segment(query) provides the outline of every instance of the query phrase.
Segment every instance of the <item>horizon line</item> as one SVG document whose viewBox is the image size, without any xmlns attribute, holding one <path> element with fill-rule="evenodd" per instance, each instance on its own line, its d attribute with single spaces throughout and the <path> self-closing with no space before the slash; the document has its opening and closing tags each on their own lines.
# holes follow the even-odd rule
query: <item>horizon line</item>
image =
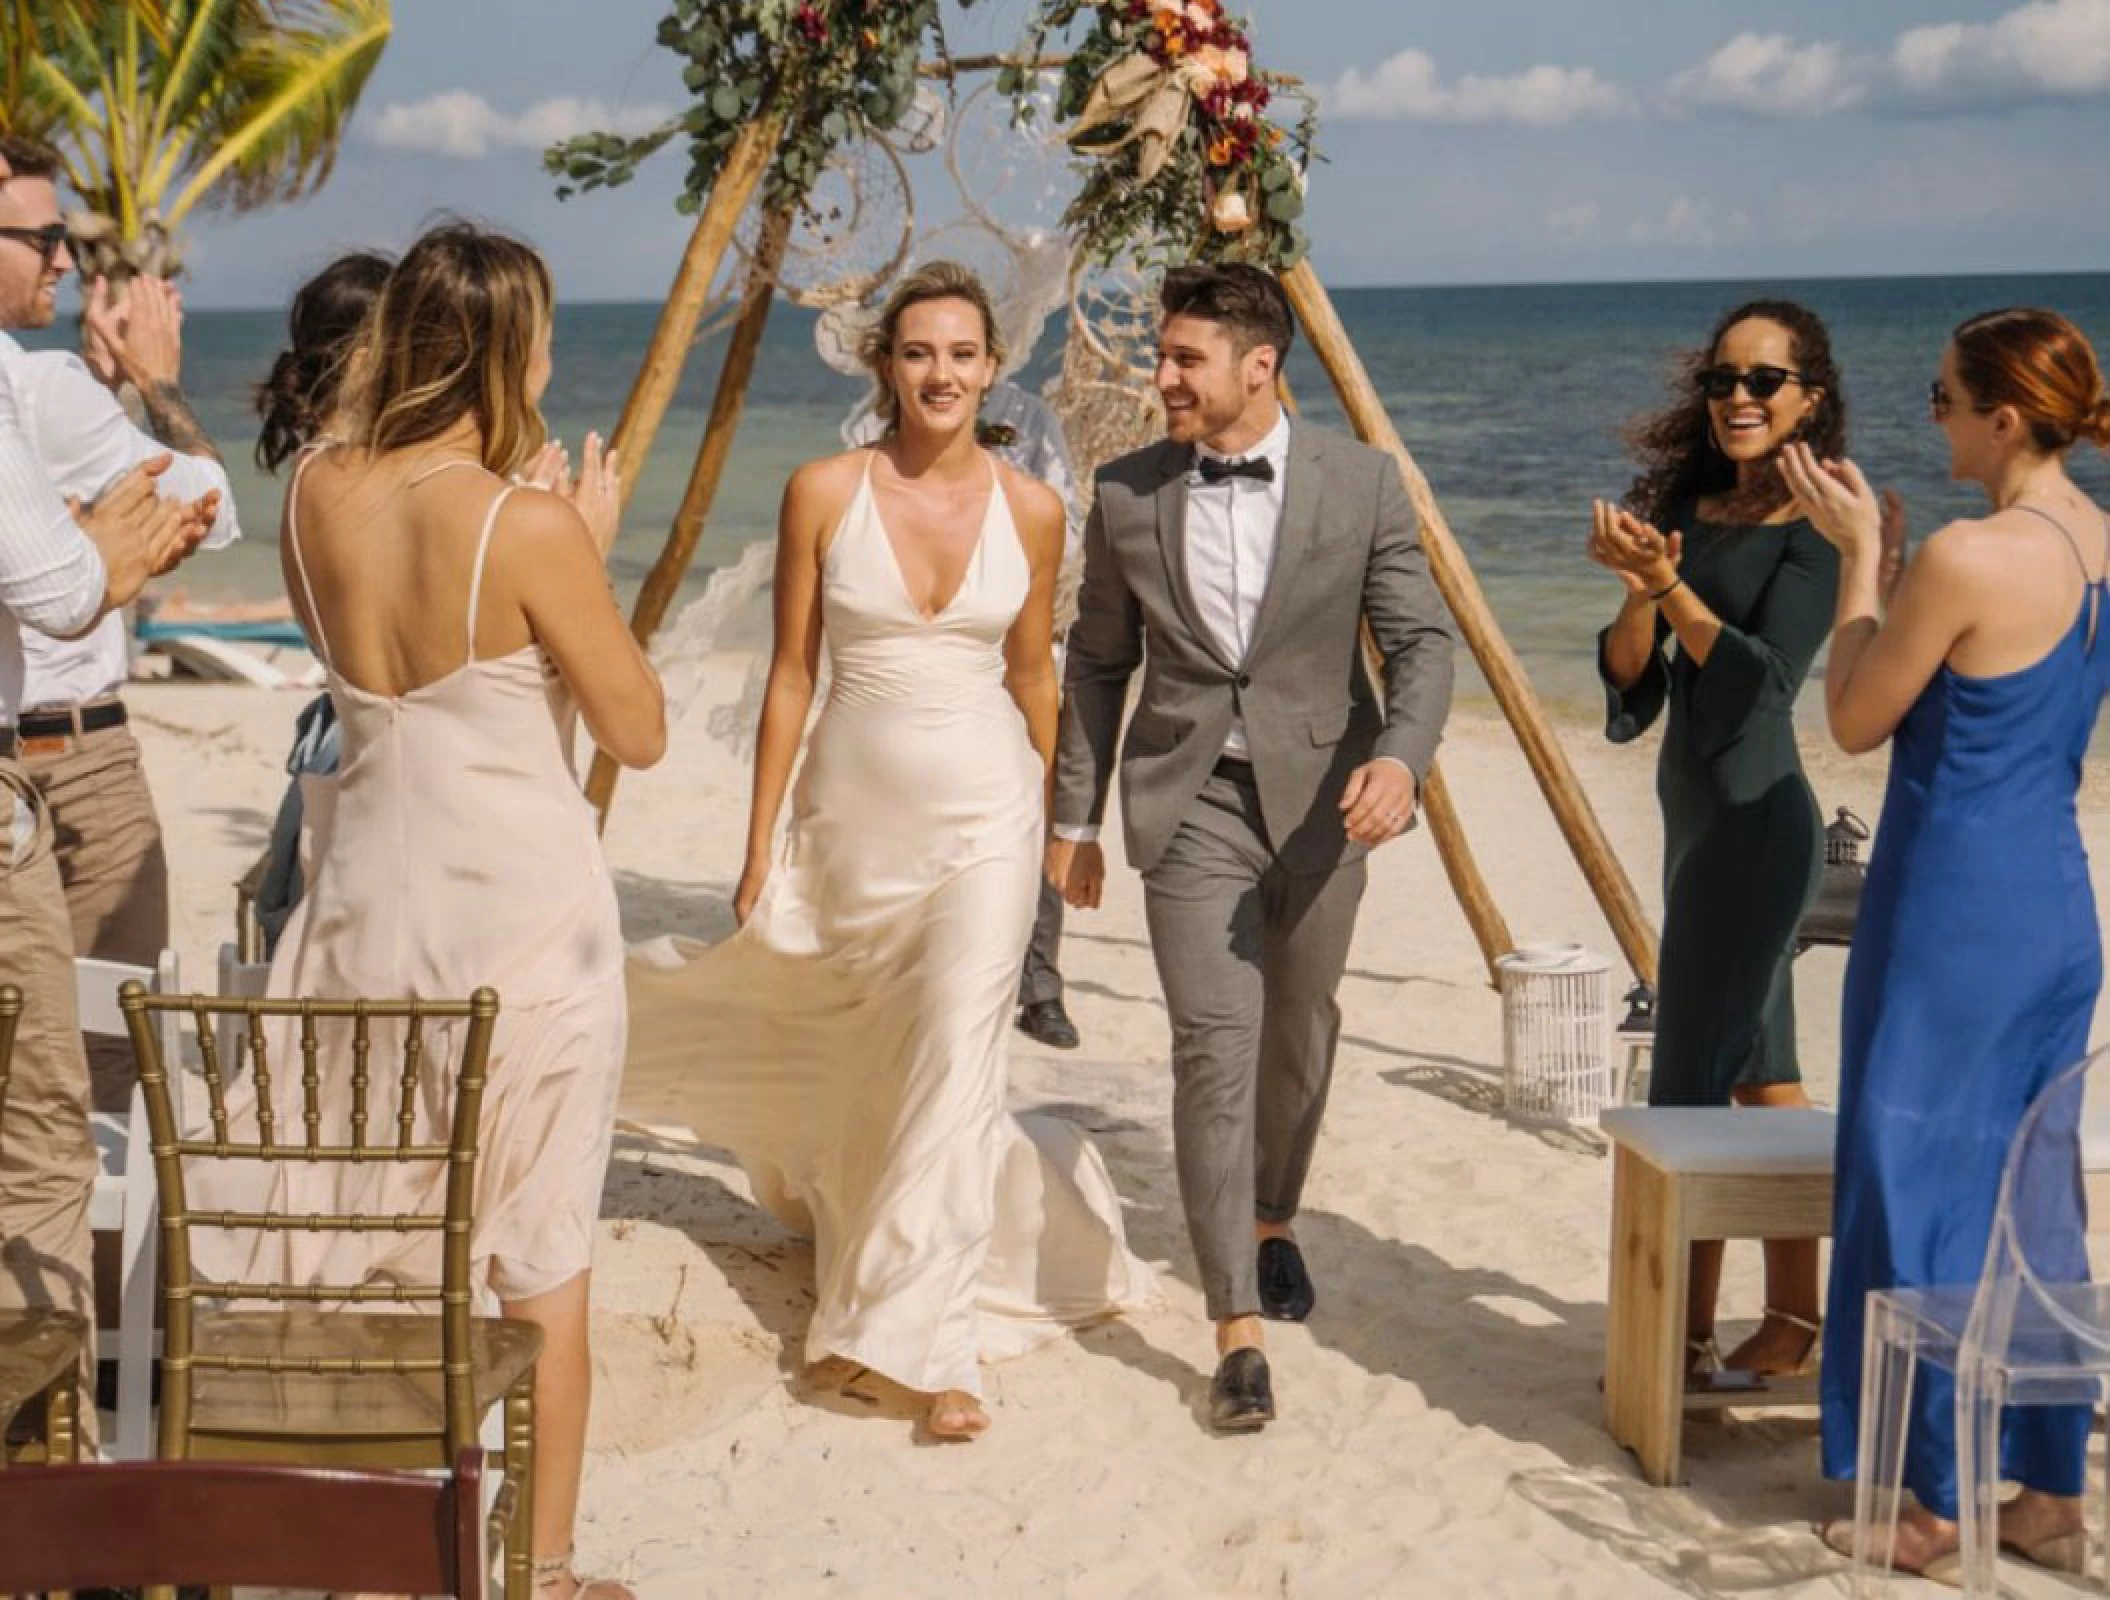
<svg viewBox="0 0 2110 1600">
<path fill-rule="evenodd" d="M 2110 277 L 2110 269 L 2073 267 L 2007 268 L 1934 272 L 1861 272 L 1642 277 L 1567 278 L 1329 284 L 1333 293 L 1477 291 L 1481 290 L 1691 286 L 1696 287 L 1766 284 L 1784 285 L 1871 282 L 1919 282 L 2060 277 Z M 560 303 L 570 307 L 623 307 L 664 303 L 664 296 L 632 295 L 624 296 L 564 298 Z M 270 304 L 191 304 L 192 311 L 207 313 L 281 312 L 285 306 Z"/>
</svg>

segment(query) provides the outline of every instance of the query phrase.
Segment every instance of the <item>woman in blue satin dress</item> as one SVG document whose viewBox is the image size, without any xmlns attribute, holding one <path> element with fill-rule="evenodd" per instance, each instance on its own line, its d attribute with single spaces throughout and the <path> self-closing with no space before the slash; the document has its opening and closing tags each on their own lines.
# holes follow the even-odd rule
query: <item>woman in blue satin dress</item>
<svg viewBox="0 0 2110 1600">
<path fill-rule="evenodd" d="M 1856 1467 L 1865 1296 L 1870 1289 L 1975 1283 L 1982 1270 L 2004 1162 L 2022 1115 L 2042 1087 L 2083 1055 L 2103 968 L 2096 910 L 2074 806 L 2083 757 L 2109 682 L 2110 522 L 2068 478 L 2064 458 L 2079 440 L 2110 446 L 2110 408 L 2093 350 L 2069 321 L 2045 310 L 2005 310 L 1970 319 L 1953 334 L 1929 401 L 1950 448 L 1952 476 L 1986 491 L 1990 514 L 1936 531 L 1905 566 L 1902 512 L 1893 496 L 1880 503 L 1857 468 L 1794 448 L 1784 468 L 1813 522 L 1841 551 L 1841 583 L 1825 693 L 1832 735 L 1851 754 L 1892 742 L 1890 775 L 1845 984 L 1831 1285 L 1822 1377 L 1824 1472 L 1851 1479 Z M 2078 1570 L 2087 1408 L 2015 1408 L 2004 1421 L 2003 1475 L 2024 1487 L 2000 1512 L 2000 1543 L 2043 1564 Z M 1954 1383 L 1924 1363 L 1915 1381 L 1904 1474 L 1916 1502 L 1900 1516 L 1894 1566 L 1939 1578 L 1958 1561 Z M 2078 1194 L 2071 1216 L 2051 1219 L 2045 1253 L 2086 1275 Z M 1851 1519 L 1825 1528 L 1826 1542 L 1851 1552 Z"/>
</svg>

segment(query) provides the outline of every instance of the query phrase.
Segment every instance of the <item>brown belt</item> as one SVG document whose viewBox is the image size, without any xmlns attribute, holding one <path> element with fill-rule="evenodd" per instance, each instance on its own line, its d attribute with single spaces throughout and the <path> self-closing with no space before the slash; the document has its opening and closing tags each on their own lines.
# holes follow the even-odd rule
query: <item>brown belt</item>
<svg viewBox="0 0 2110 1600">
<path fill-rule="evenodd" d="M 13 727 L 0 728 L 0 756 L 49 754 L 64 750 L 68 741 L 89 733 L 123 725 L 128 721 L 128 711 L 122 700 L 113 699 L 61 708 L 48 708 L 20 715 Z"/>
</svg>

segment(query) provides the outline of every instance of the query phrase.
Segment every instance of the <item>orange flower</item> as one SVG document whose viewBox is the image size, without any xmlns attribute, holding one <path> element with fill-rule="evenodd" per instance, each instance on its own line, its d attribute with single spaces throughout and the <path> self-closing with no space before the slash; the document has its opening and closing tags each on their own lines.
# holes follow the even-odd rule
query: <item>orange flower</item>
<svg viewBox="0 0 2110 1600">
<path fill-rule="evenodd" d="M 1279 146 L 1285 141 L 1285 133 L 1279 126 L 1269 125 L 1267 129 L 1267 138 L 1271 146 Z"/>
<path fill-rule="evenodd" d="M 1207 158 L 1210 165 L 1221 167 L 1230 165 L 1236 153 L 1235 143 L 1229 138 L 1220 136 L 1209 145 L 1207 152 Z"/>
</svg>

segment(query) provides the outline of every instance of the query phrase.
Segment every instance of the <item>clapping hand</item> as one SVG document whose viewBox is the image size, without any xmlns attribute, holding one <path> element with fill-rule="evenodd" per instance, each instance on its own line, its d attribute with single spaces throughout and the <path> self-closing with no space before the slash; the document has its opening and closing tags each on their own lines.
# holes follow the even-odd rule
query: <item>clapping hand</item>
<svg viewBox="0 0 2110 1600">
<path fill-rule="evenodd" d="M 1661 592 L 1675 583 L 1682 554 L 1682 534 L 1674 531 L 1666 536 L 1647 522 L 1604 500 L 1592 501 L 1593 523 L 1587 548 L 1590 559 L 1618 575 L 1630 595 L 1643 597 Z"/>
<path fill-rule="evenodd" d="M 1907 558 L 1909 528 L 1903 498 L 1894 490 L 1886 489 L 1881 493 L 1882 515 L 1880 535 L 1881 556 L 1878 574 L 1879 593 L 1887 601 L 1902 577 Z"/>
<path fill-rule="evenodd" d="M 1887 525 L 1892 519 L 1861 470 L 1850 460 L 1819 459 L 1807 442 L 1795 441 L 1784 447 L 1780 455 L 1782 477 L 1794 497 L 1798 511 L 1847 559 L 1863 551 L 1881 553 L 1892 537 L 1902 552 L 1903 526 L 1902 504 L 1897 507 L 1894 532 Z"/>
<path fill-rule="evenodd" d="M 573 498 L 573 485 L 568 452 L 561 440 L 552 439 L 546 442 L 514 475 L 514 481 L 522 485 L 548 491 L 567 499 Z"/>
<path fill-rule="evenodd" d="M 589 432 L 586 438 L 581 466 L 575 483 L 569 486 L 568 497 L 593 534 L 604 556 L 611 550 L 620 526 L 621 492 L 619 452 L 612 448 L 604 449 L 598 432 Z"/>
<path fill-rule="evenodd" d="M 195 550 L 211 527 L 219 507 L 219 494 L 211 491 L 191 502 L 162 497 L 154 484 L 172 458 L 164 453 L 134 467 L 87 509 L 77 499 L 68 503 L 74 518 L 102 554 L 106 570 L 106 601 L 112 607 L 130 603 L 148 579 L 173 569 Z"/>
<path fill-rule="evenodd" d="M 84 359 L 107 384 L 121 380 L 144 392 L 179 381 L 181 366 L 181 295 L 172 283 L 148 277 L 134 277 L 121 294 L 113 291 L 104 277 L 95 279 L 84 304 Z"/>
</svg>

